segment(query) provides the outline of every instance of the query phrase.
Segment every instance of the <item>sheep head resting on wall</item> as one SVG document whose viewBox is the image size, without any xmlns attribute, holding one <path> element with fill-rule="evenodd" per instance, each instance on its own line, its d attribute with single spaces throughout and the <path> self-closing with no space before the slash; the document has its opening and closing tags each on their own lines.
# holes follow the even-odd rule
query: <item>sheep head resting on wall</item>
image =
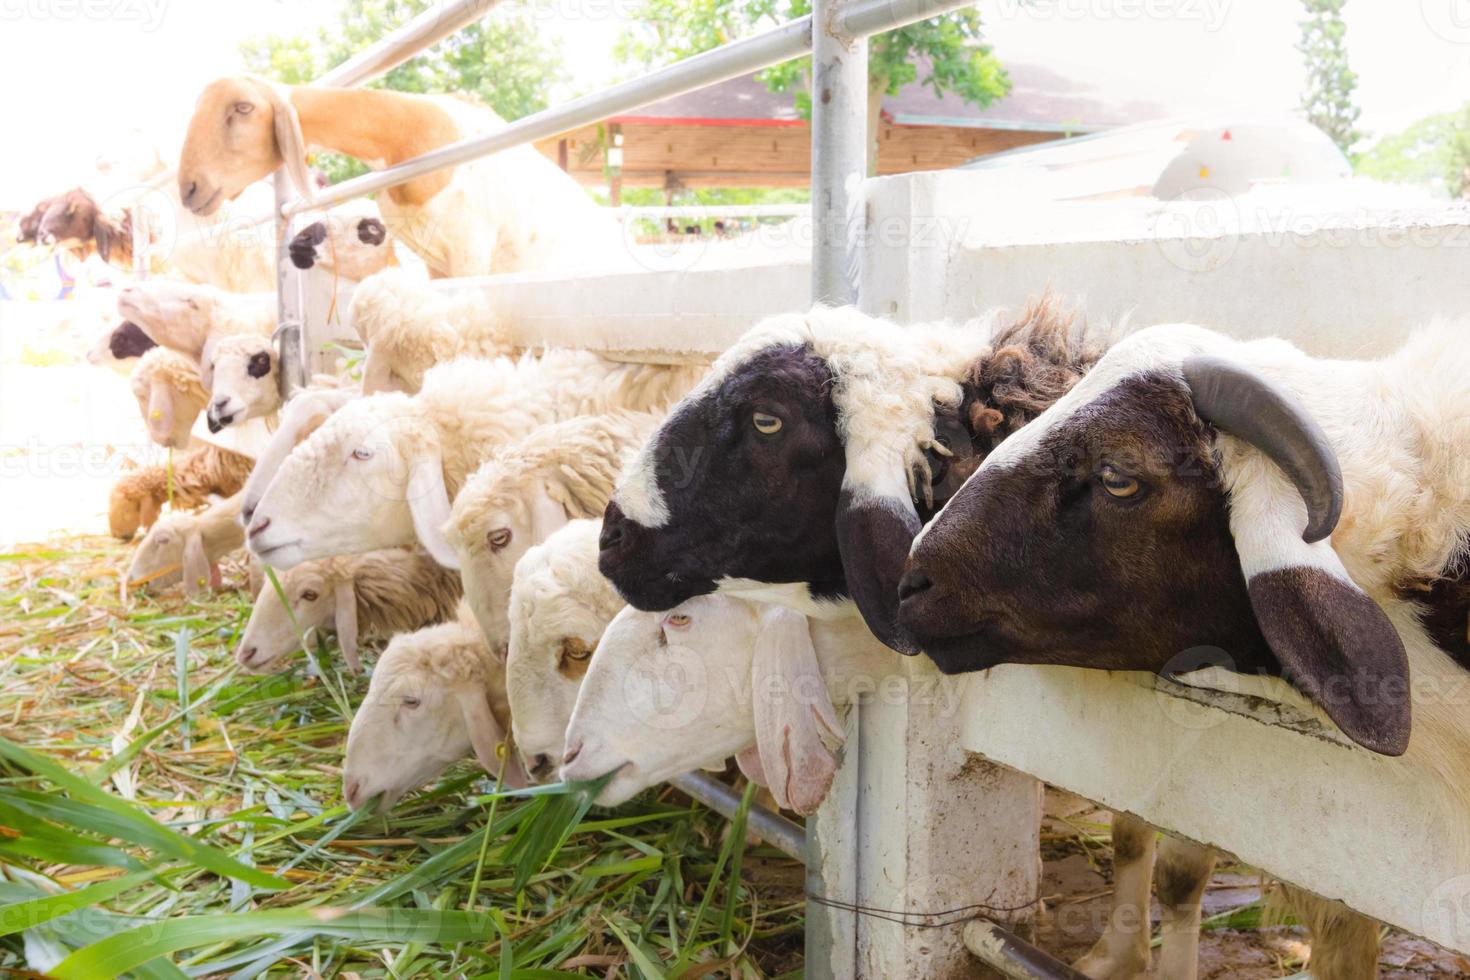
<svg viewBox="0 0 1470 980">
<path fill-rule="evenodd" d="M 183 449 L 189 445 L 191 431 L 208 398 L 199 379 L 197 368 L 193 361 L 181 354 L 166 348 L 157 347 L 148 351 L 140 358 L 131 378 L 131 387 L 150 435 L 155 443 L 172 449 Z"/>
<path fill-rule="evenodd" d="M 288 455 L 257 505 L 248 532 L 248 546 L 264 563 L 276 568 L 289 568 L 305 560 L 413 544 L 416 539 L 445 567 L 458 567 L 454 553 L 444 541 L 442 530 L 450 512 L 438 431 L 409 396 L 397 393 L 378 395 L 344 405 Z"/>
<path fill-rule="evenodd" d="M 1249 346 L 1196 327 L 1177 325 L 1147 329 L 1118 344 L 1079 385 L 1026 429 L 997 449 L 916 540 L 901 588 L 900 620 L 942 670 L 952 673 L 1017 662 L 1175 673 L 1215 665 L 1247 673 L 1280 671 L 1356 742 L 1376 752 L 1398 756 L 1408 747 L 1410 720 L 1407 655 L 1401 638 L 1380 607 L 1352 580 L 1329 540 L 1343 506 L 1343 482 L 1335 447 L 1292 390 L 1252 367 L 1253 361 L 1269 365 L 1287 345 L 1268 341 Z"/>
<path fill-rule="evenodd" d="M 245 76 L 220 78 L 207 85 L 199 97 L 185 137 L 177 173 L 181 202 L 192 212 L 205 216 L 215 213 L 225 200 L 234 200 L 247 186 L 273 173 L 285 162 L 299 191 L 309 187 L 299 120 L 284 90 L 266 80 Z"/>
</svg>

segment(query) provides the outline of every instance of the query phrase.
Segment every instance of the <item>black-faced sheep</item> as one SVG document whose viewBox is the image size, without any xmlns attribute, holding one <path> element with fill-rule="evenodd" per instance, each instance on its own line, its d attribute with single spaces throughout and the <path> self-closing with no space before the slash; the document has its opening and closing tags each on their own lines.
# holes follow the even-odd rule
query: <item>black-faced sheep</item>
<svg viewBox="0 0 1470 980">
<path fill-rule="evenodd" d="M 126 375 L 131 375 L 137 364 L 138 358 L 158 345 L 134 323 L 125 320 L 114 327 L 108 329 L 101 334 L 93 348 L 85 355 L 88 363 L 101 367 L 110 367 Z"/>
</svg>

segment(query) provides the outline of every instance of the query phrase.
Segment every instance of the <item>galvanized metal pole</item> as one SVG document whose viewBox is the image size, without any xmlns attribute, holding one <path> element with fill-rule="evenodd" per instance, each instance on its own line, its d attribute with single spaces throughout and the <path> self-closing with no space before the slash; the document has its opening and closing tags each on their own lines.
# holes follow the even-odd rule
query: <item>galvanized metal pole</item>
<svg viewBox="0 0 1470 980">
<path fill-rule="evenodd" d="M 842 0 L 819 0 L 813 6 L 812 133 L 812 210 L 813 218 L 812 289 L 813 301 L 844 306 L 857 302 L 858 289 L 850 199 L 867 170 L 867 112 L 868 66 L 866 37 L 843 33 L 840 18 L 847 4 Z"/>
<path fill-rule="evenodd" d="M 307 357 L 305 349 L 305 333 L 302 328 L 304 303 L 302 291 L 301 272 L 292 266 L 288 252 L 291 218 L 284 215 L 285 206 L 293 199 L 293 189 L 286 171 L 283 167 L 274 174 L 273 181 L 277 217 L 273 225 L 277 296 L 277 327 L 276 334 L 280 363 L 278 378 L 283 401 L 305 383 L 305 368 Z"/>
<path fill-rule="evenodd" d="M 747 813 L 747 827 L 769 844 L 796 860 L 804 860 L 806 834 L 803 828 L 779 814 L 758 806 L 752 806 Z M 733 818 L 741 802 L 741 794 L 731 787 L 703 773 L 690 773 L 667 780 L 671 785 L 728 819 Z"/>
</svg>

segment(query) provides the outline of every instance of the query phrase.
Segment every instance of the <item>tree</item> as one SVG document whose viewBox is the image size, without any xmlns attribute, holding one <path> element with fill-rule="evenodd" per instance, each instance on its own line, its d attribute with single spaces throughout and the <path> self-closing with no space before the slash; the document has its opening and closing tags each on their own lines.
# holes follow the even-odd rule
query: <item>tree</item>
<svg viewBox="0 0 1470 980">
<path fill-rule="evenodd" d="M 1297 47 L 1305 57 L 1307 77 L 1301 105 L 1309 121 L 1326 133 L 1346 154 L 1362 136 L 1354 127 L 1361 112 L 1351 99 L 1357 84 L 1357 75 L 1349 68 L 1345 39 L 1346 27 L 1341 14 L 1347 0 L 1302 0 L 1309 17 L 1301 22 L 1301 40 Z"/>
<path fill-rule="evenodd" d="M 969 103 L 983 107 L 1010 92 L 1009 79 L 989 48 L 982 44 L 981 15 L 971 7 L 876 36 L 869 40 L 868 169 L 875 173 L 881 101 L 917 79 L 921 64 L 928 70 L 922 81 L 937 93 L 954 92 Z M 645 0 L 639 11 L 640 25 L 624 31 L 615 50 L 621 59 L 649 67 L 670 63 L 718 46 L 758 29 L 766 28 L 804 16 L 811 11 L 810 0 Z M 810 57 L 768 68 L 758 75 L 771 91 L 792 91 L 795 104 L 803 119 L 810 117 Z"/>
<path fill-rule="evenodd" d="M 1383 181 L 1407 183 L 1442 183 L 1452 197 L 1470 197 L 1470 101 L 1457 109 L 1432 115 L 1416 121 L 1401 132 L 1384 137 L 1357 157 L 1355 166 L 1357 173 Z"/>
<path fill-rule="evenodd" d="M 550 88 L 565 77 L 558 44 L 546 41 L 530 10 L 506 3 L 487 16 L 368 84 L 372 87 L 415 93 L 461 93 L 479 100 L 510 121 L 548 106 Z M 315 38 L 268 35 L 242 41 L 240 51 L 248 70 L 287 84 L 306 84 L 383 37 L 434 4 L 437 0 L 341 0 L 336 26 L 321 28 Z M 333 154 L 321 154 L 315 162 L 335 182 L 365 171 L 361 163 Z"/>
</svg>

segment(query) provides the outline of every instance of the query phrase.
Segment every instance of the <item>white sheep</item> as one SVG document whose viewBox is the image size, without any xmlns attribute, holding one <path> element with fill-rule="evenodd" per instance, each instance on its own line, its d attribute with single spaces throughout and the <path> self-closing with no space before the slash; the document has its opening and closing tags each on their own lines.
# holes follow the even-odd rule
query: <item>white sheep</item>
<svg viewBox="0 0 1470 980">
<path fill-rule="evenodd" d="M 605 627 L 624 604 L 610 584 L 597 570 L 597 541 L 601 523 L 595 520 L 574 520 L 528 551 L 515 566 L 509 604 L 509 639 L 505 681 L 511 705 L 514 739 L 526 770 L 539 779 L 550 777 L 563 754 L 563 739 L 579 687 Z"/>
<path fill-rule="evenodd" d="M 189 357 L 162 346 L 150 349 L 139 358 L 131 377 L 131 387 L 150 436 L 155 443 L 168 448 L 181 449 L 190 446 L 190 434 L 199 415 L 205 408 L 209 397 L 200 380 L 197 365 Z"/>
<path fill-rule="evenodd" d="M 358 640 L 383 638 L 437 624 L 454 615 L 461 593 L 459 577 L 417 549 L 389 549 L 357 555 L 306 562 L 281 575 L 279 582 L 289 604 L 289 612 L 274 587 L 267 584 L 259 594 L 236 650 L 237 662 L 254 673 L 277 669 L 285 657 L 299 648 L 301 637 L 313 630 L 330 629 L 336 633 L 338 644 L 352 672 L 361 670 Z"/>
<path fill-rule="evenodd" d="M 313 379 L 312 385 L 296 393 L 280 411 L 276 429 L 256 458 L 256 464 L 244 486 L 241 513 L 242 523 L 248 525 L 260 500 L 281 465 L 293 449 L 319 427 L 337 409 L 362 395 L 355 387 L 339 384 L 333 379 L 319 376 Z"/>
<path fill-rule="evenodd" d="M 353 294 L 348 318 L 368 349 L 362 368 L 364 392 L 398 390 L 414 393 L 421 389 L 425 372 L 434 365 L 458 356 L 493 357 L 515 353 L 499 320 L 490 313 L 483 292 L 469 288 L 452 293 L 436 288 L 407 269 L 388 269 L 364 280 Z"/>
<path fill-rule="evenodd" d="M 589 412 L 658 407 L 689 385 L 697 369 L 614 364 L 583 352 L 549 351 L 542 356 L 492 360 L 458 359 L 432 368 L 419 394 L 381 393 L 343 406 L 288 456 L 258 504 L 249 531 L 249 547 L 268 564 L 283 568 L 307 559 L 410 544 L 417 540 L 437 559 L 452 568 L 457 561 L 442 532 L 450 513 L 450 502 L 468 477 L 495 449 L 518 441 L 538 426 Z"/>
<path fill-rule="evenodd" d="M 529 549 L 569 522 L 577 519 L 601 517 L 626 456 L 631 455 L 658 423 L 660 415 L 622 411 L 555 422 L 535 429 L 521 441 L 498 449 L 472 474 L 455 497 L 444 534 L 457 559 L 465 587 L 466 598 L 491 644 L 503 647 L 509 636 L 507 601 L 516 564 Z"/>
<path fill-rule="evenodd" d="M 489 109 L 456 97 L 414 95 L 370 89 L 281 86 L 253 77 L 226 77 L 206 85 L 196 105 L 181 153 L 178 182 L 184 204 L 205 215 L 284 164 L 304 193 L 310 193 L 305 163 L 306 146 L 313 145 L 351 155 L 374 166 L 390 166 L 458 140 L 503 128 L 504 122 Z M 530 146 L 520 146 L 395 186 L 378 199 L 384 221 L 394 237 L 407 244 L 437 275 L 455 277 L 600 264 L 624 253 L 621 229 L 566 173 Z"/>
<path fill-rule="evenodd" d="M 214 504 L 198 514 L 172 513 L 159 519 L 136 548 L 127 573 L 128 586 L 153 593 L 182 580 L 186 595 L 221 587 L 218 561 L 244 543 L 244 535 L 238 519 L 241 496 L 237 494 Z"/>
<path fill-rule="evenodd" d="M 490 650 L 467 608 L 461 605 L 456 620 L 394 637 L 378 660 L 368 692 L 353 719 L 348 736 L 343 771 L 344 799 L 355 809 L 377 797 L 379 810 L 386 810 L 403 795 L 428 782 L 453 763 L 471 754 L 492 778 L 503 773 L 506 786 L 524 786 L 524 774 L 506 739 L 509 723 L 503 665 Z"/>
</svg>

